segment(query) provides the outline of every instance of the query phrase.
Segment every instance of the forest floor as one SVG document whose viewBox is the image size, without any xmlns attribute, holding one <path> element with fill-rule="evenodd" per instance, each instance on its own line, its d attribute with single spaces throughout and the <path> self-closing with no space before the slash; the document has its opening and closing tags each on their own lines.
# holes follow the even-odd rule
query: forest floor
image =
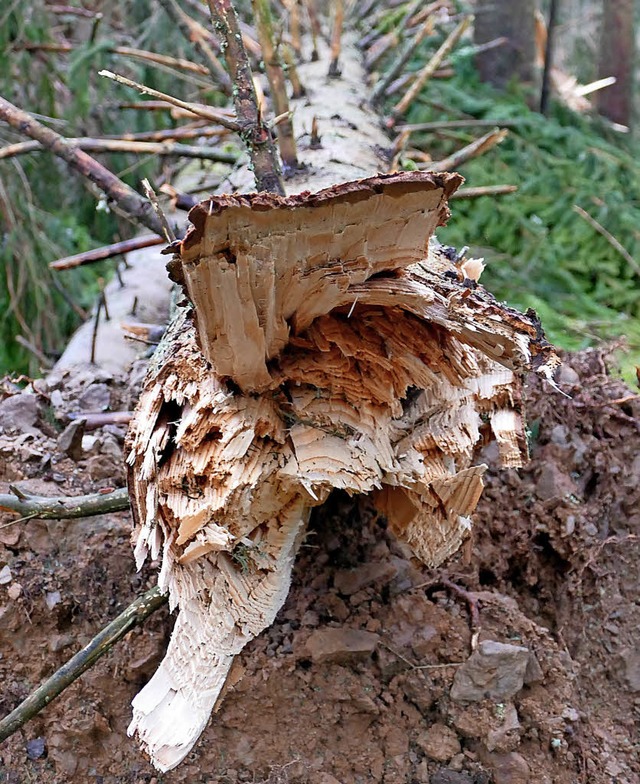
<svg viewBox="0 0 640 784">
<path fill-rule="evenodd" d="M 640 713 L 640 398 L 606 372 L 604 352 L 592 350 L 566 358 L 560 385 L 571 397 L 563 397 L 534 378 L 526 388 L 532 443 L 532 461 L 519 472 L 490 469 L 469 545 L 441 570 L 428 571 L 415 562 L 366 503 L 337 495 L 316 514 L 298 559 L 291 592 L 274 625 L 247 647 L 232 670 L 233 685 L 193 752 L 175 772 L 157 774 L 127 734 L 131 699 L 160 663 L 173 621 L 164 607 L 0 748 L 1 784 L 69 782 L 152 784 L 257 782 L 327 784 L 364 782 L 454 784 L 639 784 L 640 751 L 635 731 Z M 135 575 L 130 544 L 130 516 L 125 512 L 77 521 L 28 521 L 0 529 L 0 716 L 5 714 L 155 580 L 156 564 Z M 5 381 L 0 394 L 0 493 L 12 482 L 41 495 L 75 494 L 124 485 L 121 427 L 107 426 L 90 434 L 76 462 L 60 451 L 59 435 L 71 410 L 132 409 L 143 372 L 139 363 L 132 383 L 119 382 L 103 372 L 36 382 L 38 394 L 26 394 Z M 490 445 L 477 457 L 492 465 L 496 454 Z M 471 661 L 474 628 L 480 641 Z"/>
</svg>

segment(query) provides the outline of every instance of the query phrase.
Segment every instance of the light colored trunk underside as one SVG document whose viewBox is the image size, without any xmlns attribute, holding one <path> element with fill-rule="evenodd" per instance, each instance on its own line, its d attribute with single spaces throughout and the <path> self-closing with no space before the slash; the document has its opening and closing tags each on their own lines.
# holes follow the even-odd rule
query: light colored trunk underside
<svg viewBox="0 0 640 784">
<path fill-rule="evenodd" d="M 273 621 L 288 592 L 292 565 L 312 507 L 322 503 L 334 487 L 355 494 L 370 493 L 396 533 L 426 565 L 436 566 L 460 547 L 482 489 L 483 466 L 472 466 L 473 449 L 483 438 L 496 437 L 504 466 L 520 466 L 527 453 L 521 409 L 520 372 L 533 367 L 549 376 L 557 361 L 534 319 L 500 305 L 480 287 L 476 291 L 430 235 L 448 217 L 447 198 L 462 180 L 459 176 L 406 173 L 339 185 L 317 194 L 282 198 L 267 194 L 213 197 L 191 211 L 193 226 L 170 266 L 194 307 L 180 313 L 155 357 L 128 437 L 131 493 L 136 524 L 136 559 L 162 556 L 160 583 L 180 611 L 165 660 L 135 701 L 132 725 L 156 766 L 165 771 L 179 763 L 197 740 L 220 694 L 234 654 Z"/>
</svg>

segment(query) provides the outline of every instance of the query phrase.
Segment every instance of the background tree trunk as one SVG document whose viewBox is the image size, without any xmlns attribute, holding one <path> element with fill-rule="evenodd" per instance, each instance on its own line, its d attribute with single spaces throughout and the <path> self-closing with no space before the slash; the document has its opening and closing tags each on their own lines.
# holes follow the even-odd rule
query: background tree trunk
<svg viewBox="0 0 640 784">
<path fill-rule="evenodd" d="M 514 77 L 523 82 L 531 82 L 533 78 L 535 49 L 534 20 L 535 3 L 531 0 L 478 0 L 474 26 L 474 40 L 476 44 L 484 44 L 501 36 L 508 38 L 509 43 L 477 53 L 476 64 L 482 79 L 498 87 L 503 87 Z"/>
<path fill-rule="evenodd" d="M 600 41 L 599 66 L 599 78 L 616 76 L 616 83 L 598 93 L 597 106 L 600 113 L 612 121 L 629 126 L 632 119 L 632 91 L 635 54 L 634 23 L 634 0 L 603 0 L 603 11 Z"/>
</svg>

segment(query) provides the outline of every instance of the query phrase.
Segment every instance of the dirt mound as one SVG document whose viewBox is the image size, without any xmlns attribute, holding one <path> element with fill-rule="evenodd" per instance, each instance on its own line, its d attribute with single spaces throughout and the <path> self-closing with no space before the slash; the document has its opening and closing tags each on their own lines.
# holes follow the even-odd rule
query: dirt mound
<svg viewBox="0 0 640 784">
<path fill-rule="evenodd" d="M 0 782 L 167 782 L 250 782 L 491 784 L 640 782 L 640 765 L 634 725 L 640 710 L 640 606 L 638 602 L 640 503 L 640 401 L 623 384 L 607 376 L 601 353 L 593 351 L 571 357 L 562 372 L 567 399 L 532 380 L 527 396 L 533 461 L 522 471 L 489 471 L 471 542 L 443 571 L 425 571 L 391 536 L 369 505 L 337 494 L 316 515 L 297 562 L 291 593 L 275 624 L 238 656 L 227 697 L 194 751 L 180 768 L 162 776 L 153 771 L 126 733 L 132 698 L 160 662 L 173 620 L 162 609 L 0 748 Z M 28 521 L 0 529 L 0 709 L 3 716 L 155 579 L 153 567 L 134 575 L 128 513 L 75 521 Z M 80 448 L 59 435 L 71 410 L 131 409 L 137 386 L 87 372 L 25 393 L 6 383 L 0 408 L 0 492 L 17 480 L 28 490 L 46 495 L 75 494 L 123 485 L 122 426 L 111 424 L 86 434 Z M 491 464 L 495 456 L 491 445 L 479 457 Z"/>
</svg>

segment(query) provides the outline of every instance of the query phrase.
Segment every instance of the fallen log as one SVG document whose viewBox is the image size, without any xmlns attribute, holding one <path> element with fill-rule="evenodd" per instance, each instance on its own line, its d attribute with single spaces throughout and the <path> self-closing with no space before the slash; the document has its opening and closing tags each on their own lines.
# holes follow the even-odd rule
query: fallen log
<svg viewBox="0 0 640 784">
<path fill-rule="evenodd" d="M 132 726 L 155 766 L 164 771 L 175 767 L 194 746 L 219 698 L 235 654 L 273 621 L 288 592 L 292 567 L 312 507 L 322 504 L 334 487 L 352 494 L 369 494 L 397 536 L 425 563 L 435 567 L 454 552 L 469 532 L 471 515 L 481 494 L 484 465 L 473 465 L 474 449 L 486 438 L 496 438 L 503 466 L 519 467 L 528 455 L 521 406 L 521 376 L 531 369 L 551 379 L 558 360 L 532 311 L 524 315 L 499 303 L 476 282 L 483 265 L 438 244 L 433 232 L 449 218 L 448 201 L 463 180 L 458 174 L 416 172 L 379 176 L 385 144 L 376 115 L 361 103 L 363 78 L 352 35 L 345 29 L 340 45 L 340 76 L 326 80 L 327 60 L 301 65 L 301 80 L 315 88 L 308 101 L 294 104 L 297 129 L 320 129 L 312 146 L 306 133 L 298 133 L 298 151 L 307 169 L 287 182 L 288 194 L 215 195 L 190 210 L 191 228 L 181 242 L 171 244 L 170 273 L 186 297 L 154 356 L 127 439 L 130 490 L 135 524 L 135 555 L 139 567 L 148 555 L 162 558 L 159 585 L 179 613 L 166 656 L 154 676 L 134 700 Z M 233 185 L 247 191 L 250 173 L 246 168 L 230 178 Z M 261 181 L 281 185 L 268 164 Z M 229 11 L 228 0 L 210 5 Z"/>
</svg>

